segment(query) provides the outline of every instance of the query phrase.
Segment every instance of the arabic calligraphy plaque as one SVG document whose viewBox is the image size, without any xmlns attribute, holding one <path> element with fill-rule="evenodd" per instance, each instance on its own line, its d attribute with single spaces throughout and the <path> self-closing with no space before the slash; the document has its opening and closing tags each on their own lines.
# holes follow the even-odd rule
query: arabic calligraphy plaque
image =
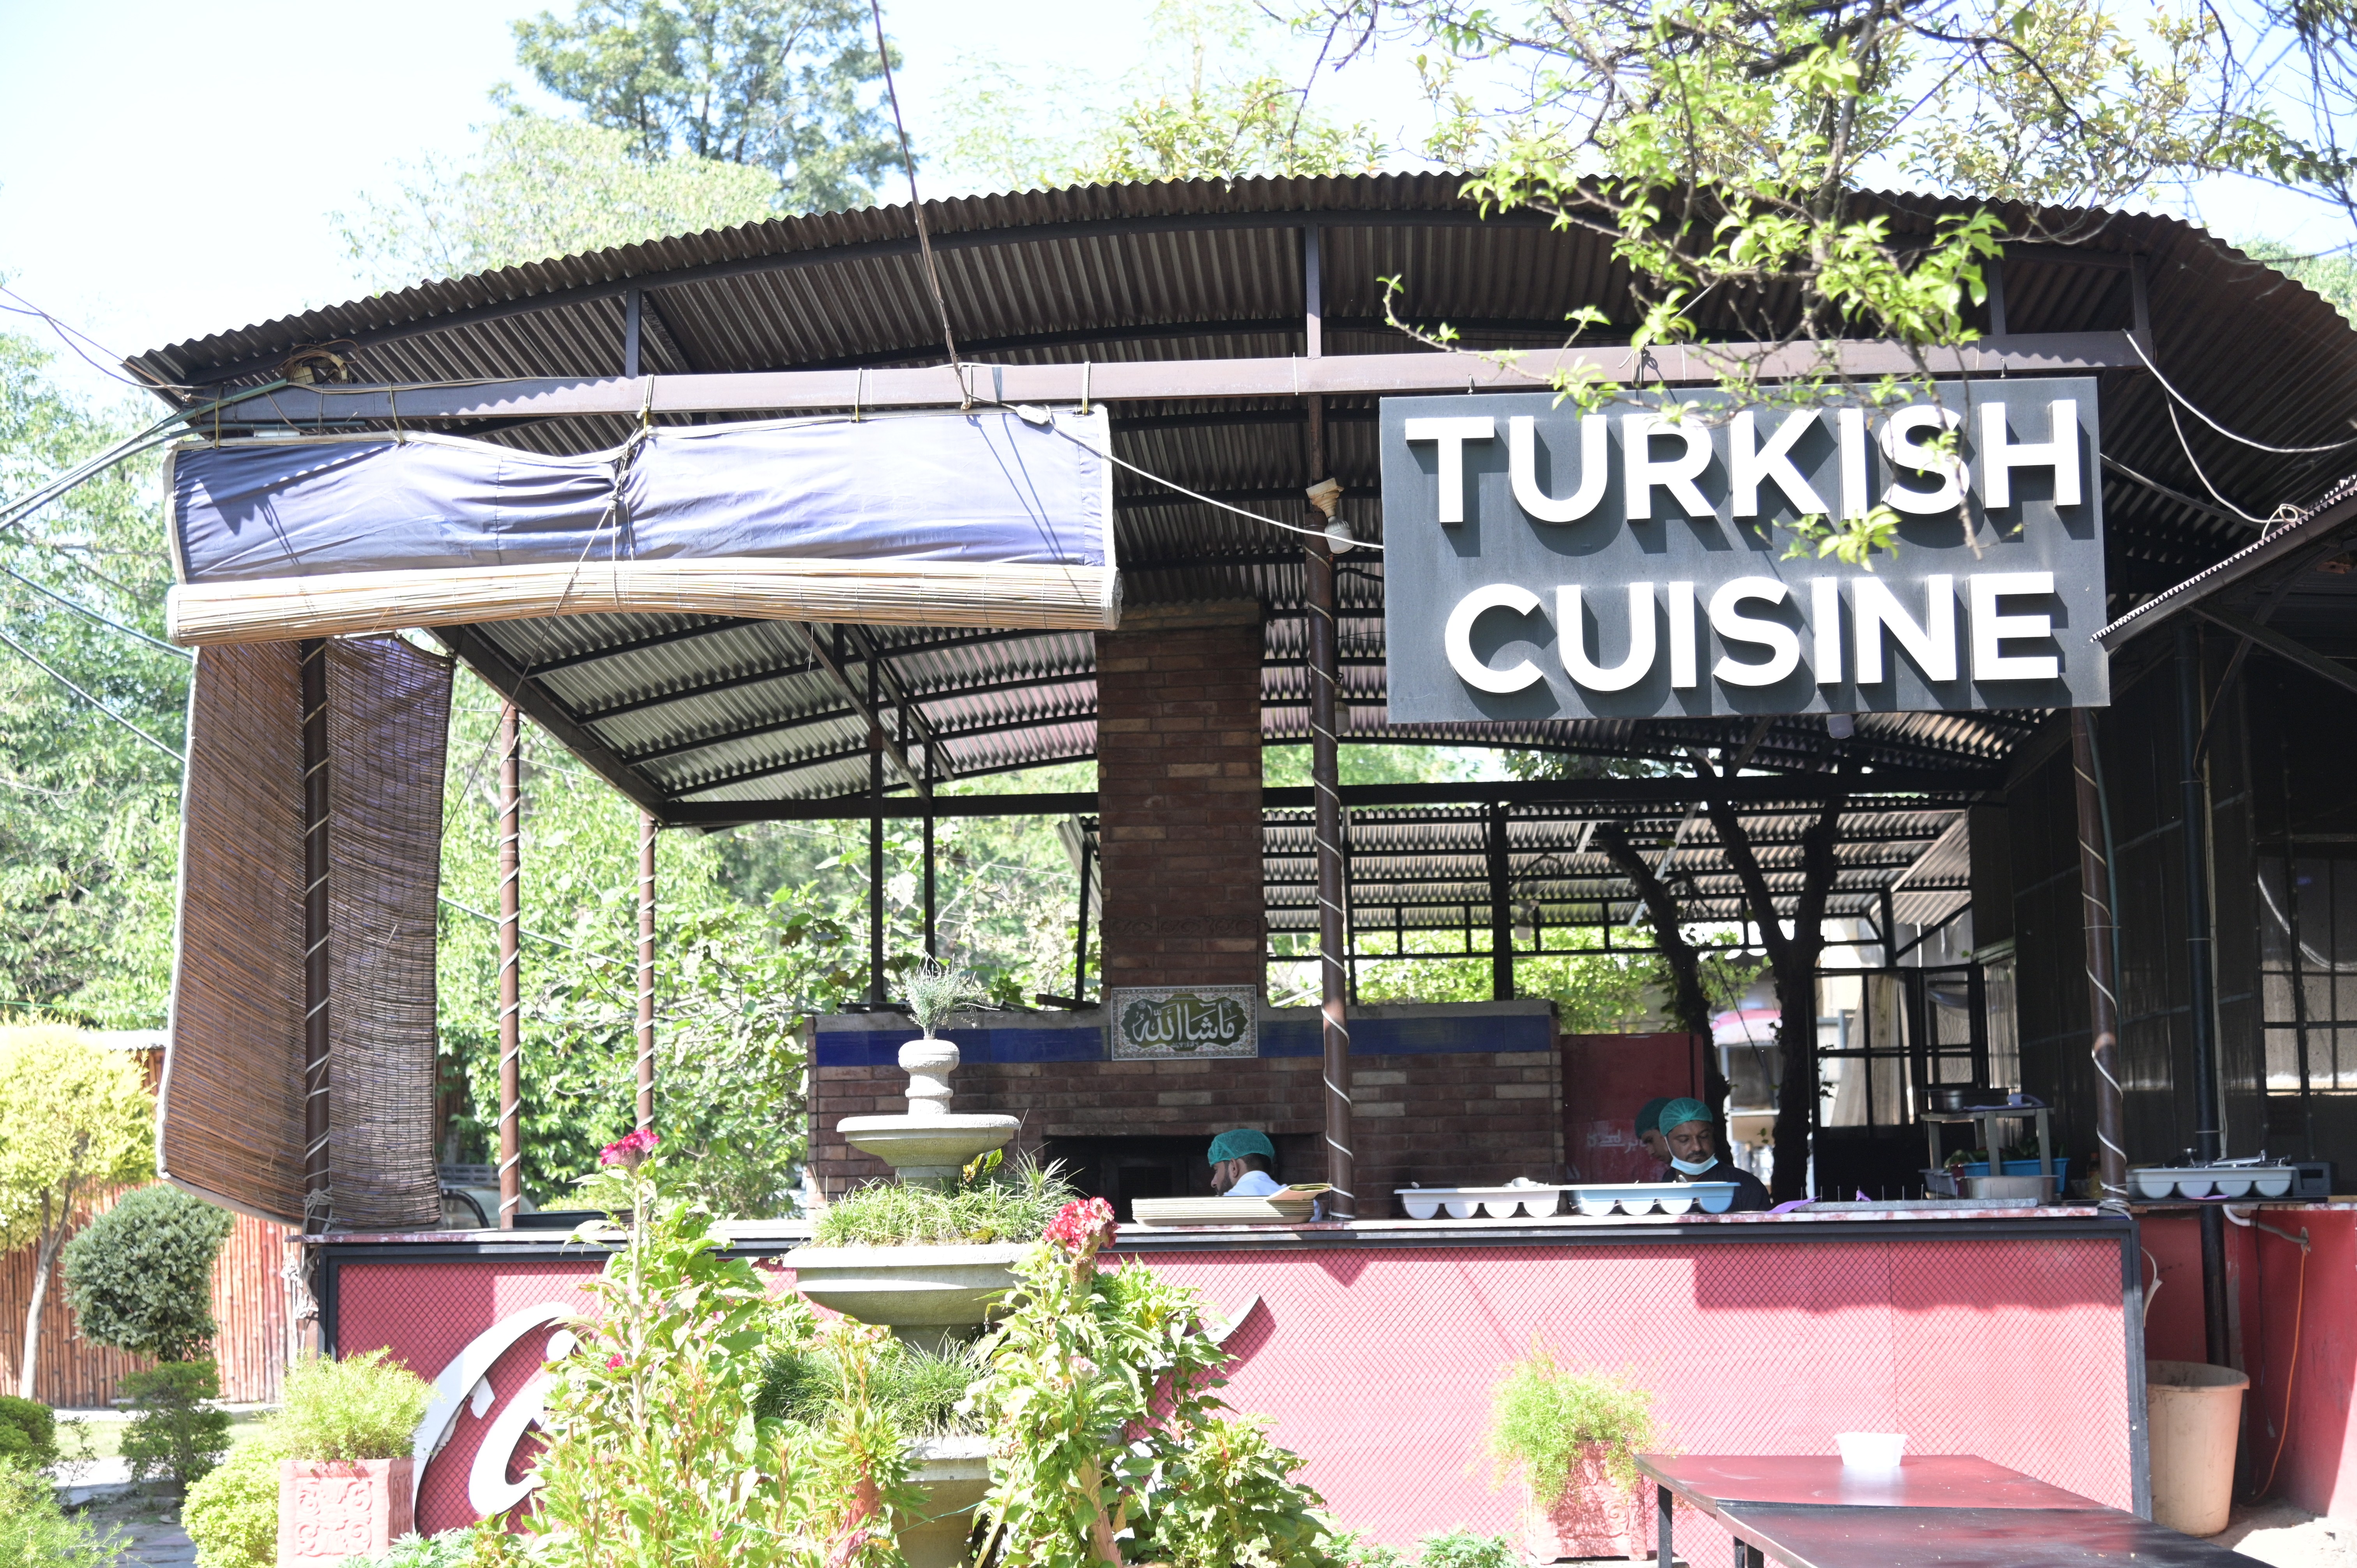
<svg viewBox="0 0 2357 1568">
<path fill-rule="evenodd" d="M 1258 989 L 1254 986 L 1217 986 L 1114 988 L 1110 991 L 1109 1026 L 1113 1037 L 1112 1056 L 1116 1059 L 1174 1059 L 1194 1058 L 1248 1058 L 1257 1056 Z"/>
</svg>

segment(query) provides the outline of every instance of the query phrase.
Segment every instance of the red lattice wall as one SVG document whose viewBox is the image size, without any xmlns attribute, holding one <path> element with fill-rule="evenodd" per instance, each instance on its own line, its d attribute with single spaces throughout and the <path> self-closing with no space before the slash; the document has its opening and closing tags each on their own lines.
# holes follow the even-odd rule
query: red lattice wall
<svg viewBox="0 0 2357 1568">
<path fill-rule="evenodd" d="M 1806 1238 L 1770 1242 L 1157 1251 L 1147 1265 L 1201 1290 L 1228 1315 L 1257 1300 L 1232 1342 L 1238 1357 L 1227 1397 L 1239 1408 L 1273 1417 L 1280 1441 L 1308 1457 L 1308 1476 L 1348 1525 L 1394 1545 L 1460 1525 L 1489 1533 L 1518 1529 L 1516 1496 L 1491 1487 L 1481 1452 L 1490 1391 L 1507 1362 L 1541 1338 L 1569 1361 L 1625 1374 L 1653 1391 L 1663 1441 L 1687 1453 L 1831 1454 L 1837 1430 L 1904 1431 L 1913 1453 L 1975 1453 L 2115 1507 L 2134 1504 L 2120 1244 L 2109 1236 L 1984 1240 Z M 429 1378 L 498 1318 L 548 1299 L 579 1305 L 589 1262 L 486 1260 L 346 1265 L 339 1281 L 339 1349 L 384 1346 Z M 419 1528 L 445 1528 L 465 1518 L 465 1477 L 486 1422 L 462 1412 L 452 1444 L 427 1471 Z M 503 1403 L 524 1383 L 547 1337 L 531 1335 L 495 1367 L 490 1381 Z M 1724 1550 L 1698 1519 L 1679 1544 L 1697 1563 Z"/>
</svg>

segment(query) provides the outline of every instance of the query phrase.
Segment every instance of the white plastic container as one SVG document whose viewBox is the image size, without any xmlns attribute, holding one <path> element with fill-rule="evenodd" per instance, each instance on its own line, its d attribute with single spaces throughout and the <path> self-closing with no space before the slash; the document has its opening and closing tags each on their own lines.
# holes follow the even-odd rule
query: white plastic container
<svg viewBox="0 0 2357 1568">
<path fill-rule="evenodd" d="M 1437 1217 L 1442 1206 L 1440 1198 L 1436 1195 L 1426 1195 L 1409 1190 L 1403 1190 L 1397 1194 L 1408 1217 L 1416 1219 L 1430 1219 Z"/>
<path fill-rule="evenodd" d="M 2260 1197 L 2279 1198 L 2290 1192 L 2294 1176 L 2288 1169 L 2274 1168 L 2263 1168 L 2255 1175 L 2254 1183 L 2256 1193 Z"/>
<path fill-rule="evenodd" d="M 1835 1438 L 1845 1469 L 1886 1473 L 1900 1468 L 1906 1438 L 1903 1434 L 1864 1433 L 1835 1433 Z"/>
</svg>

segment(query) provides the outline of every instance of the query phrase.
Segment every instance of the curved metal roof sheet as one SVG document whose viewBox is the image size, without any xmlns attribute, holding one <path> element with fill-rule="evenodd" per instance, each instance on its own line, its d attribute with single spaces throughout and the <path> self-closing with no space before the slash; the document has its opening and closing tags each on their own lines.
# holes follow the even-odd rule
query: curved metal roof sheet
<svg viewBox="0 0 2357 1568">
<path fill-rule="evenodd" d="M 934 201 L 925 209 L 963 357 L 1012 363 L 1179 360 L 1306 353 L 1303 226 L 1320 234 L 1323 353 L 1399 352 L 1408 344 L 1385 320 L 1387 277 L 1401 280 L 1396 309 L 1418 323 L 1451 322 L 1472 348 L 1555 346 L 1575 307 L 1632 320 L 1626 273 L 1605 239 L 1522 214 L 1486 218 L 1458 195 L 1460 176 L 1405 174 L 1330 179 L 1243 179 L 1077 188 Z M 758 802 L 852 796 L 868 782 L 863 686 L 872 657 L 894 742 L 952 776 L 1020 768 L 1093 754 L 1093 642 L 1079 634 L 866 628 L 829 663 L 816 650 L 833 632 L 684 617 L 592 615 L 458 628 L 468 656 L 522 675 L 528 708 L 643 802 Z M 383 382 L 610 377 L 620 371 L 626 295 L 641 300 L 641 371 L 660 374 L 937 363 L 943 357 L 909 208 L 893 207 L 772 220 L 421 284 L 161 348 L 128 362 L 183 404 L 229 385 L 259 383 L 305 345 L 340 344 L 363 380 Z M 2046 213 L 2073 243 L 2021 251 L 2003 269 L 2008 331 L 2022 334 L 2128 328 L 2141 267 L 2156 360 L 2222 419 L 2271 446 L 2309 446 L 2341 436 L 2357 401 L 2357 333 L 2315 295 L 2186 224 L 2165 216 Z M 1125 598 L 1131 605 L 1250 599 L 1265 607 L 1264 733 L 1271 742 L 1306 739 L 1301 559 L 1294 539 L 1125 474 L 1116 494 Z M 1149 470 L 1238 506 L 1298 512 L 1308 476 L 1304 412 L 1287 400 L 1235 398 L 1118 405 L 1115 451 Z M 1346 697 L 1352 739 L 1521 746 L 1656 759 L 1750 738 L 1748 720 L 1391 726 L 1383 712 L 1382 560 L 1363 552 L 1340 573 Z M 2114 613 L 2233 553 L 2251 534 L 2222 511 L 2107 475 L 2108 569 Z M 2036 713 L 1860 714 L 1853 754 L 1870 766 L 1985 773 L 2035 726 Z M 2127 467 L 2191 495 L 2200 489 L 2149 377 L 2139 371 L 2103 374 L 2104 452 Z M 2257 454 L 2192 432 L 2210 478 L 2258 515 L 2323 491 L 2331 460 Z M 1382 538 L 1372 399 L 1332 399 L 1328 414 L 1330 468 L 1347 489 L 1343 513 L 1365 538 Z M 1813 719 L 1779 721 L 1759 740 L 1754 767 L 1823 769 L 1836 749 Z M 619 440 L 622 423 L 608 416 L 515 424 L 490 437 L 544 449 L 585 449 Z M 1858 198 L 1900 235 L 1927 234 L 1954 202 L 1889 193 Z"/>
</svg>

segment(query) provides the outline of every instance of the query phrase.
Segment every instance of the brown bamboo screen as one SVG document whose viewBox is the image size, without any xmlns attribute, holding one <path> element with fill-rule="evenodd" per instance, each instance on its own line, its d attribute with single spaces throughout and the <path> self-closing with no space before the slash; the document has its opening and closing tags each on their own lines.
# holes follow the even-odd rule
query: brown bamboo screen
<svg viewBox="0 0 2357 1568">
<path fill-rule="evenodd" d="M 178 968 L 159 1135 L 160 1165 L 174 1182 L 246 1213 L 299 1226 L 303 1206 L 301 741 L 297 645 L 285 642 L 208 648 L 199 653 L 186 784 Z M 328 653 L 330 1226 L 340 1230 L 408 1229 L 437 1223 L 440 1210 L 432 1143 L 436 1037 L 435 963 L 443 764 L 451 683 L 450 664 L 394 638 L 333 642 Z"/>
<path fill-rule="evenodd" d="M 202 649 L 196 665 L 184 781 L 181 889 L 171 1032 L 159 1112 L 158 1167 L 170 1180 L 215 1201 L 257 1217 L 299 1227 L 304 1210 L 302 834 L 298 650 L 293 642 Z"/>
</svg>

